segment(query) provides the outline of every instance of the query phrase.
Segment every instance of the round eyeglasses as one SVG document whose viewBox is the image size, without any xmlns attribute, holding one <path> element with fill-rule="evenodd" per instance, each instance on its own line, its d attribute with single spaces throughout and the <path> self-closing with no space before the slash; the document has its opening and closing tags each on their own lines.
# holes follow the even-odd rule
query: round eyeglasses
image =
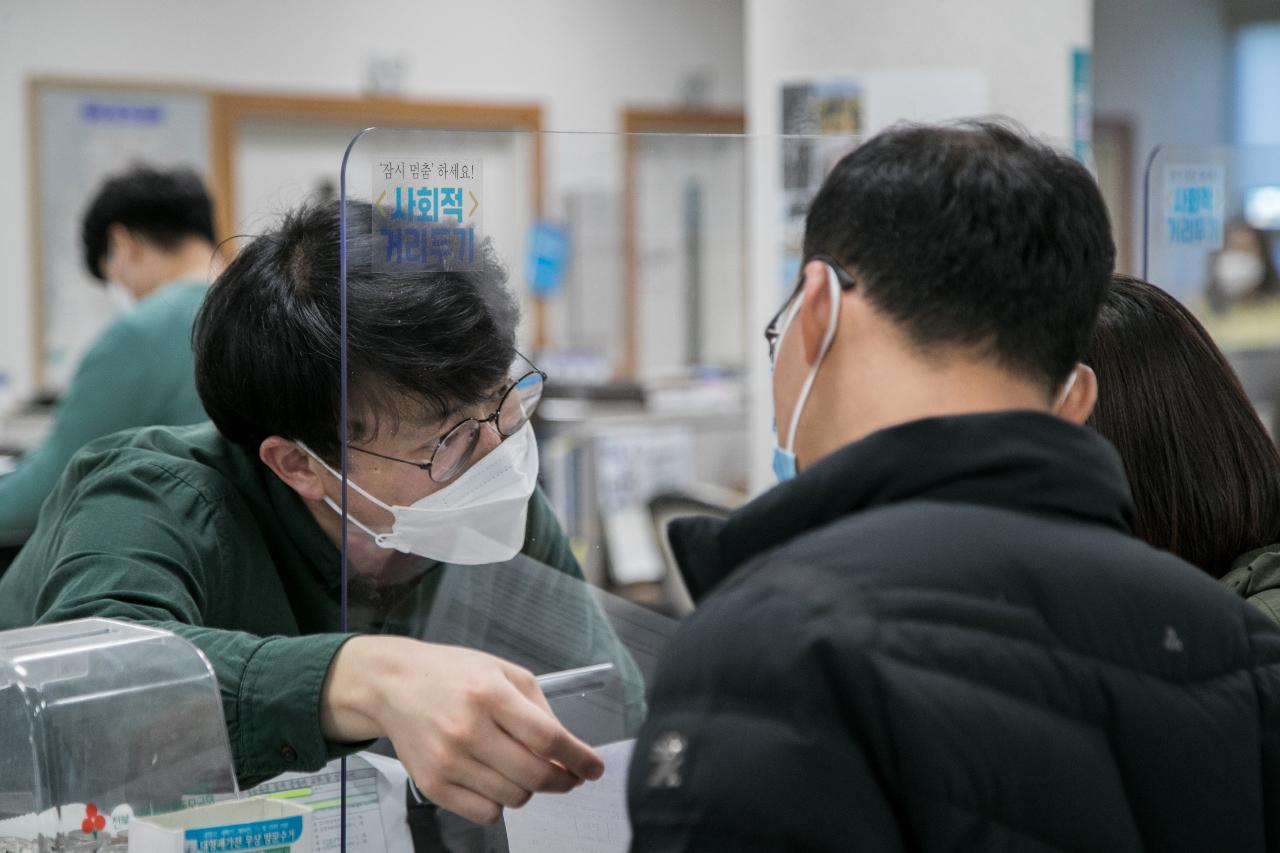
<svg viewBox="0 0 1280 853">
<path fill-rule="evenodd" d="M 493 423 L 503 440 L 513 435 L 527 424 L 542 397 L 547 374 L 538 368 L 526 357 L 518 353 L 530 369 L 508 386 L 494 411 L 485 418 L 469 417 L 455 424 L 437 443 L 428 462 L 417 462 L 375 452 L 348 444 L 349 449 L 368 455 L 413 466 L 428 473 L 433 482 L 442 483 L 449 481 L 468 466 L 478 442 L 484 424 Z"/>
</svg>

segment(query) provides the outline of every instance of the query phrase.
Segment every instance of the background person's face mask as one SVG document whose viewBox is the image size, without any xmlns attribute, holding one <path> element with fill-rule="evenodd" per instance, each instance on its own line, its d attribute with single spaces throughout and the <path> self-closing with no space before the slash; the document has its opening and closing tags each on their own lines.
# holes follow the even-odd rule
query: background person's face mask
<svg viewBox="0 0 1280 853">
<path fill-rule="evenodd" d="M 108 281 L 105 286 L 106 293 L 112 305 L 118 310 L 123 311 L 132 309 L 137 305 L 137 299 L 125 285 L 115 281 Z"/>
<path fill-rule="evenodd" d="M 472 565 L 507 561 L 515 557 L 523 546 L 529 500 L 537 484 L 538 454 L 532 426 L 527 423 L 446 486 L 409 506 L 388 505 L 349 479 L 350 488 L 394 515 L 392 531 L 377 533 L 348 513 L 350 521 L 370 535 L 378 546 L 449 563 Z M 320 463 L 328 472 L 341 480 L 340 474 L 299 441 L 298 446 Z M 326 495 L 323 501 L 341 515 L 339 505 Z"/>
<path fill-rule="evenodd" d="M 817 357 L 810 368 L 795 404 L 784 442 L 781 446 L 775 443 L 773 454 L 773 471 L 780 482 L 793 479 L 797 473 L 794 445 L 800 417 L 821 364 L 834 338 L 838 322 L 842 292 L 839 280 L 834 270 L 827 266 L 827 278 L 832 301 L 832 307 L 827 328 Z M 778 337 L 775 359 L 781 355 L 785 335 L 800 309 L 803 298 L 803 290 L 797 297 L 797 303 L 788 314 Z"/>
<path fill-rule="evenodd" d="M 1242 250 L 1228 249 L 1221 252 L 1214 261 L 1213 273 L 1223 292 L 1228 297 L 1237 298 L 1244 295 L 1262 283 L 1265 275 L 1265 269 L 1262 260 L 1254 253 Z"/>
</svg>

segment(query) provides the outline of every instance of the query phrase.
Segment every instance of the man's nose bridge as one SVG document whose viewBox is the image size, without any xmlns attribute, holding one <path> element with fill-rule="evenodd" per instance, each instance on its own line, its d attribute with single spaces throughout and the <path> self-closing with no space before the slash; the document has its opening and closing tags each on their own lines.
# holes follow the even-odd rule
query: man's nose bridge
<svg viewBox="0 0 1280 853">
<path fill-rule="evenodd" d="M 479 448 L 483 453 L 495 447 L 502 442 L 504 438 L 498 429 L 497 424 L 496 412 L 495 415 L 488 418 L 481 422 L 481 433 L 478 442 Z"/>
</svg>

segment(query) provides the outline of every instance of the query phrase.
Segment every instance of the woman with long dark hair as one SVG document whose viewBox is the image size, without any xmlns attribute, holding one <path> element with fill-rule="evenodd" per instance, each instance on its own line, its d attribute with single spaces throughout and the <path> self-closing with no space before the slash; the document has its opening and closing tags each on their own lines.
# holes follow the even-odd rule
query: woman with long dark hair
<svg viewBox="0 0 1280 853">
<path fill-rule="evenodd" d="M 1280 622 L 1280 455 L 1222 352 L 1190 311 L 1160 288 L 1139 279 L 1117 275 L 1101 310 L 1085 362 L 1098 374 L 1098 402 L 1089 423 L 1119 450 L 1136 504 L 1135 534 L 1156 547 L 1172 552 L 1219 579 Z"/>
</svg>

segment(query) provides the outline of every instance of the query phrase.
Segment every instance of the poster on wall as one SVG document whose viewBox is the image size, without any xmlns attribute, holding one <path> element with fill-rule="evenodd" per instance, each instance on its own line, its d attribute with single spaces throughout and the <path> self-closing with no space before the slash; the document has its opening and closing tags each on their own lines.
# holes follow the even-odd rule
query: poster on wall
<svg viewBox="0 0 1280 853">
<path fill-rule="evenodd" d="M 801 262 L 805 218 L 809 203 L 834 165 L 851 147 L 851 138 L 859 135 L 864 129 L 863 89 L 859 81 L 849 78 L 838 78 L 822 81 L 793 82 L 783 85 L 781 92 L 781 133 L 783 201 L 783 246 L 780 282 L 781 298 L 786 298 L 795 282 Z"/>
<path fill-rule="evenodd" d="M 64 390 L 82 354 L 119 309 L 105 290 L 89 277 L 82 255 L 80 226 L 88 201 L 107 176 L 140 163 L 159 168 L 188 167 L 207 177 L 211 169 L 208 95 L 199 92 L 157 91 L 40 81 L 35 84 L 35 112 L 38 173 L 34 176 L 36 225 L 41 236 L 35 297 L 39 302 L 40 325 L 33 329 L 39 341 L 36 382 L 43 391 L 55 394 Z"/>
<path fill-rule="evenodd" d="M 786 298 L 795 283 L 802 252 L 804 220 L 810 201 L 833 166 L 862 138 L 866 138 L 903 121 L 922 123 L 942 122 L 986 115 L 990 109 L 989 85 L 986 73 L 979 69 L 962 67 L 886 68 L 871 67 L 815 80 L 792 79 L 780 85 L 783 210 L 783 241 L 779 279 L 780 299 Z"/>
</svg>

